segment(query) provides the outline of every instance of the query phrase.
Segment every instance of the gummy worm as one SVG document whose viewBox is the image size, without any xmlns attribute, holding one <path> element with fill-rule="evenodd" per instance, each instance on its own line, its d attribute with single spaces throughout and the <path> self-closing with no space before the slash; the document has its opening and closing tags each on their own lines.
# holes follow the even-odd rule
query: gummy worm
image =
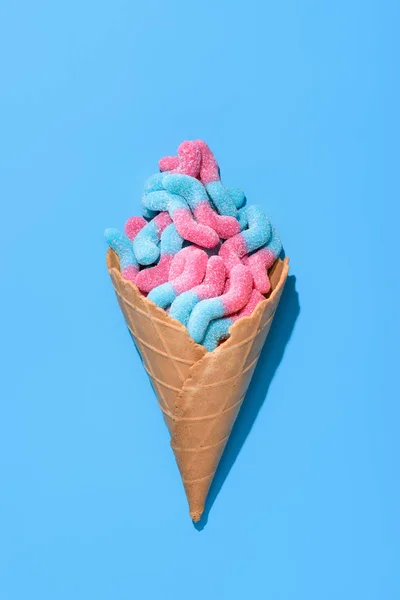
<svg viewBox="0 0 400 600">
<path fill-rule="evenodd" d="M 271 235 L 271 225 L 269 219 L 259 207 L 255 206 L 250 206 L 246 208 L 249 228 L 225 241 L 222 245 L 219 251 L 219 255 L 223 257 L 226 266 L 229 270 L 235 265 L 240 263 L 241 258 L 259 248 L 268 242 Z"/>
<path fill-rule="evenodd" d="M 215 212 L 211 206 L 207 193 L 203 185 L 196 179 L 187 175 L 177 174 L 169 174 L 164 177 L 163 182 L 164 187 L 168 192 L 182 196 L 186 201 L 192 211 L 197 222 L 210 227 L 217 232 L 218 236 L 224 239 L 230 238 L 240 232 L 240 225 L 236 218 L 227 216 L 222 216 Z"/>
<path fill-rule="evenodd" d="M 231 284 L 228 291 L 224 294 L 215 298 L 203 300 L 196 305 L 191 314 L 187 327 L 190 335 L 196 343 L 200 343 L 204 337 L 207 327 L 213 319 L 229 315 L 236 312 L 246 305 L 250 297 L 253 286 L 253 281 L 251 273 L 244 264 L 234 265 L 230 273 L 230 280 Z"/>
<path fill-rule="evenodd" d="M 164 157 L 159 162 L 159 167 L 162 172 L 168 171 L 172 173 L 186 174 L 195 178 L 198 178 L 200 174 L 201 153 L 195 142 L 191 141 L 184 141 L 179 146 L 177 151 L 178 157 Z"/>
<path fill-rule="evenodd" d="M 164 189 L 163 186 L 162 181 L 164 174 L 162 173 L 156 173 L 147 179 L 144 186 L 141 203 L 143 216 L 147 219 L 153 219 L 159 211 L 155 210 L 151 210 L 144 205 L 144 199 L 149 193 L 157 191 L 161 191 Z"/>
<path fill-rule="evenodd" d="M 171 219 L 168 212 L 160 212 L 138 232 L 133 242 L 133 248 L 138 262 L 143 265 L 149 265 L 154 263 L 158 260 L 160 253 L 159 243 L 161 235 L 165 228 L 172 223 Z"/>
<path fill-rule="evenodd" d="M 246 199 L 242 190 L 234 188 L 225 188 L 220 180 L 218 164 L 208 145 L 203 140 L 197 140 L 193 142 L 183 142 L 178 149 L 178 157 L 174 156 L 169 156 L 162 158 L 159 162 L 159 167 L 161 171 L 167 171 L 189 175 L 200 179 L 212 199 L 220 214 L 238 217 L 236 210 L 244 205 Z M 195 147 L 200 154 L 201 159 L 199 173 L 196 168 L 197 164 L 198 156 Z M 185 157 L 180 153 L 180 149 L 183 145 L 186 153 Z"/>
<path fill-rule="evenodd" d="M 190 253 L 186 253 L 185 258 L 185 265 L 182 273 L 175 278 L 155 288 L 149 293 L 148 298 L 160 307 L 165 309 L 173 302 L 178 295 L 200 284 L 203 280 L 206 269 L 208 258 L 207 254 L 202 249 L 194 249 Z"/>
<path fill-rule="evenodd" d="M 203 283 L 179 295 L 173 302 L 170 309 L 170 316 L 176 319 L 186 326 L 189 320 L 190 315 L 195 305 L 202 300 L 219 296 L 222 292 L 224 287 L 226 274 L 223 259 L 218 256 L 211 256 L 208 260 L 205 277 Z"/>
<path fill-rule="evenodd" d="M 113 228 L 109 228 L 105 230 L 105 238 L 109 247 L 119 256 L 121 274 L 123 278 L 134 282 L 139 270 L 139 265 L 135 256 L 133 249 L 132 241 L 124 234 L 117 229 Z"/>
<path fill-rule="evenodd" d="M 172 223 L 165 228 L 161 235 L 160 246 L 160 259 L 156 266 L 141 270 L 136 277 L 135 283 L 142 292 L 149 292 L 156 287 L 168 281 L 170 268 L 174 255 L 180 251 L 183 243 L 183 239 L 178 233 L 174 224 Z"/>
<path fill-rule="evenodd" d="M 183 197 L 163 190 L 148 193 L 142 200 L 144 206 L 151 210 L 167 211 L 175 224 L 178 232 L 183 238 L 194 243 L 207 248 L 214 248 L 219 242 L 219 236 L 211 227 L 196 222 L 194 219 L 190 209 Z"/>
<path fill-rule="evenodd" d="M 247 265 L 253 275 L 254 287 L 262 293 L 265 294 L 270 291 L 270 283 L 267 271 L 274 263 L 282 251 L 282 244 L 276 229 L 272 226 L 272 232 L 271 239 L 261 248 L 253 254 L 243 258 L 243 263 Z"/>
<path fill-rule="evenodd" d="M 220 341 L 229 337 L 229 330 L 232 324 L 239 319 L 246 316 L 250 316 L 255 308 L 261 301 L 265 300 L 265 298 L 258 290 L 253 289 L 248 303 L 238 312 L 230 317 L 226 317 L 212 321 L 207 328 L 202 344 L 210 352 L 214 350 L 218 345 Z"/>
<path fill-rule="evenodd" d="M 245 200 L 244 193 L 237 192 L 236 200 L 239 206 L 236 205 L 235 202 L 228 193 L 221 181 L 218 165 L 214 155 L 207 144 L 201 140 L 196 140 L 197 147 L 200 148 L 201 156 L 200 179 L 218 210 L 219 214 L 234 216 L 240 220 L 240 214 L 238 214 L 238 207 L 242 206 Z"/>
<path fill-rule="evenodd" d="M 181 275 L 185 267 L 186 260 L 186 256 L 192 252 L 196 249 L 202 249 L 197 246 L 186 246 L 174 256 L 170 267 L 168 280 L 171 281 Z"/>
<path fill-rule="evenodd" d="M 124 227 L 125 233 L 129 239 L 133 241 L 136 236 L 141 229 L 146 226 L 147 222 L 143 217 L 137 216 L 133 216 L 128 219 Z"/>
</svg>

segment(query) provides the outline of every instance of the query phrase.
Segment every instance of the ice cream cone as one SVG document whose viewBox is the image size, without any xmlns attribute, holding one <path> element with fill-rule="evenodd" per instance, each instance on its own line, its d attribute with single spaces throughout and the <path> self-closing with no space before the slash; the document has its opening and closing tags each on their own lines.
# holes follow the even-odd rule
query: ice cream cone
<svg viewBox="0 0 400 600">
<path fill-rule="evenodd" d="M 209 488 L 254 372 L 258 359 L 267 336 L 287 277 L 289 266 L 288 259 L 276 261 L 270 272 L 271 290 L 269 297 L 258 305 L 251 316 L 240 319 L 231 326 L 229 339 L 212 352 L 207 352 L 204 347 L 195 343 L 190 337 L 185 327 L 139 293 L 138 289 L 132 282 L 124 280 L 120 274 L 118 256 L 110 249 L 107 254 L 107 265 L 122 312 L 142 358 L 144 366 L 151 380 L 171 436 L 171 443 L 181 475 L 189 503 L 190 517 L 197 522 L 202 515 Z"/>
</svg>

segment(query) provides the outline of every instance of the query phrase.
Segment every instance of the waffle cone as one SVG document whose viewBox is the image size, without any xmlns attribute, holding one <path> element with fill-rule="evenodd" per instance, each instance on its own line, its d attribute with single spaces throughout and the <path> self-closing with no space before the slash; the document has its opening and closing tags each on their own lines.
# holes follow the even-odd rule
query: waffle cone
<svg viewBox="0 0 400 600">
<path fill-rule="evenodd" d="M 142 358 L 144 367 L 149 375 L 171 436 L 171 443 L 181 475 L 188 500 L 191 518 L 197 522 L 202 515 L 209 488 L 247 390 L 272 322 L 288 273 L 288 259 L 278 260 L 270 271 L 271 291 L 269 298 L 259 304 L 251 316 L 240 319 L 231 327 L 229 339 L 212 352 L 207 352 L 204 347 L 195 343 L 190 337 L 185 327 L 139 293 L 138 288 L 131 282 L 124 280 L 120 274 L 118 256 L 110 249 L 107 254 L 107 265 L 121 310 Z"/>
</svg>

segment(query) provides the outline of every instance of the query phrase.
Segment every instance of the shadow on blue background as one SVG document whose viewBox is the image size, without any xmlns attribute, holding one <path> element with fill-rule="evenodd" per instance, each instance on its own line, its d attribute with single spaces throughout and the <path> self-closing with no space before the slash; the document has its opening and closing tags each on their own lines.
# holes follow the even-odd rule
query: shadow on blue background
<svg viewBox="0 0 400 600">
<path fill-rule="evenodd" d="M 244 444 L 267 397 L 268 391 L 272 381 L 284 355 L 286 345 L 289 341 L 300 311 L 299 296 L 296 290 L 296 279 L 295 275 L 289 275 L 269 333 L 247 393 L 217 470 L 208 495 L 204 512 L 200 521 L 193 524 L 198 531 L 202 531 L 207 524 L 210 511 Z"/>
</svg>

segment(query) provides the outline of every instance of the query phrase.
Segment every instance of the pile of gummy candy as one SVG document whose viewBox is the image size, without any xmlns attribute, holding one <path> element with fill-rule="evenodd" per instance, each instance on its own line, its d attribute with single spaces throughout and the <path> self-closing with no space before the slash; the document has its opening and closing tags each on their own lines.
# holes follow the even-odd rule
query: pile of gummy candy
<svg viewBox="0 0 400 600">
<path fill-rule="evenodd" d="M 159 162 L 160 171 L 146 181 L 142 197 L 142 217 L 132 217 L 125 223 L 125 234 L 116 229 L 107 229 L 104 235 L 109 246 L 119 257 L 122 277 L 135 283 L 141 293 L 184 325 L 194 341 L 211 351 L 229 336 L 230 325 L 242 317 L 249 316 L 270 290 L 270 283 L 267 272 L 282 251 L 282 244 L 276 231 L 261 208 L 246 204 L 246 197 L 240 189 L 226 188 L 221 181 L 218 164 L 208 145 L 200 140 L 183 142 L 178 148 L 177 155 L 164 157 Z"/>
</svg>

